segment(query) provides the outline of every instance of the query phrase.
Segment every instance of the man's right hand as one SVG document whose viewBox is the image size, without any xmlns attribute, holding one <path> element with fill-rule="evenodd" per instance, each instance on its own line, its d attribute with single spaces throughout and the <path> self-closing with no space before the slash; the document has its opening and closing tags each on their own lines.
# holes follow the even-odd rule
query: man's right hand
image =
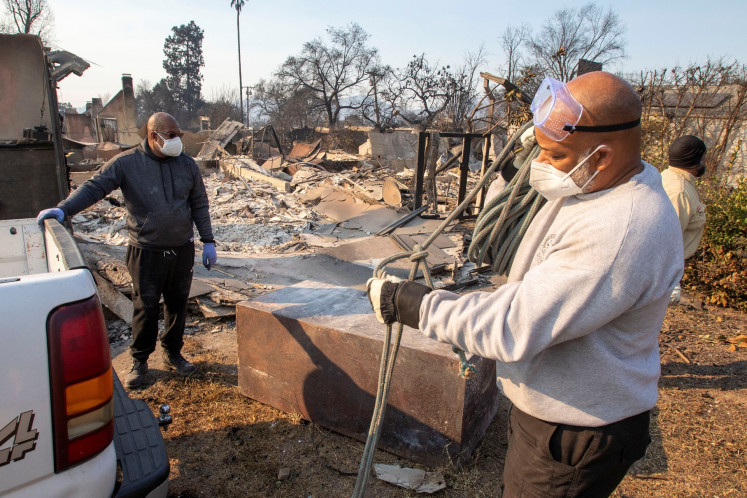
<svg viewBox="0 0 747 498">
<path fill-rule="evenodd" d="M 56 218 L 58 222 L 62 223 L 65 217 L 65 213 L 59 208 L 55 207 L 55 208 L 46 209 L 41 211 L 38 215 L 36 219 L 39 226 L 43 229 L 44 227 L 43 221 L 48 218 Z"/>
<path fill-rule="evenodd" d="M 372 278 L 367 281 L 367 294 L 377 319 L 383 324 L 389 324 L 396 321 L 396 307 L 394 297 L 396 291 L 400 283 L 392 280 L 390 276 L 389 278 Z"/>
<path fill-rule="evenodd" d="M 419 311 L 424 296 L 432 291 L 429 287 L 413 282 L 404 280 L 391 276 L 384 278 L 370 278 L 367 283 L 367 293 L 378 321 L 387 325 L 396 321 L 416 329 L 419 325 Z"/>
</svg>

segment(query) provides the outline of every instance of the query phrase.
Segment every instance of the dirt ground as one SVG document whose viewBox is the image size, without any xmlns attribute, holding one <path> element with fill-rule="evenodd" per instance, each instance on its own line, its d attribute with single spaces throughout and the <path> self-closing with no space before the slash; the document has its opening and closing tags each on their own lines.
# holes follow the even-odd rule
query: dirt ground
<svg viewBox="0 0 747 498">
<path fill-rule="evenodd" d="M 159 354 L 152 355 L 150 381 L 143 389 L 131 391 L 131 396 L 145 400 L 156 413 L 160 404 L 170 403 L 174 421 L 164 434 L 171 465 L 170 496 L 188 498 L 201 496 L 304 497 L 349 496 L 353 489 L 363 444 L 242 396 L 238 390 L 235 322 L 231 319 L 204 320 L 193 317 L 185 343 L 185 354 L 199 366 L 198 373 L 187 379 L 163 370 Z M 637 463 L 613 495 L 617 497 L 736 497 L 747 496 L 747 345 L 744 338 L 733 345 L 730 341 L 747 332 L 745 315 L 734 311 L 703 305 L 698 295 L 685 295 L 681 305 L 669 308 L 660 338 L 662 369 L 659 402 L 652 416 L 652 443 L 645 458 Z M 447 488 L 437 494 L 446 497 L 499 496 L 506 445 L 505 429 L 507 405 L 505 401 L 470 463 L 461 469 L 450 466 L 438 469 L 446 478 Z M 411 496 L 415 493 L 371 478 L 367 496 Z M 113 347 L 115 369 L 123 379 L 130 364 L 123 343 Z M 374 462 L 420 468 L 424 467 L 384 452 L 378 452 Z M 289 477 L 279 480 L 280 470 L 289 469 Z"/>
</svg>

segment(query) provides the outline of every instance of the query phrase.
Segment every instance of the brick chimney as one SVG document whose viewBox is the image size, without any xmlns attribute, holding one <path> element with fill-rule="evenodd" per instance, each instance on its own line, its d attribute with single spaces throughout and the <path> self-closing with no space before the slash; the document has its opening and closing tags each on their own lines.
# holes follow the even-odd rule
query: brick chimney
<svg viewBox="0 0 747 498">
<path fill-rule="evenodd" d="M 126 98 L 130 98 L 134 99 L 134 93 L 133 80 L 131 74 L 125 73 L 122 76 L 122 83 L 123 93 Z"/>
<path fill-rule="evenodd" d="M 104 106 L 102 99 L 99 97 L 93 97 L 91 103 L 91 115 L 95 117 L 96 116 L 101 112 Z"/>
</svg>

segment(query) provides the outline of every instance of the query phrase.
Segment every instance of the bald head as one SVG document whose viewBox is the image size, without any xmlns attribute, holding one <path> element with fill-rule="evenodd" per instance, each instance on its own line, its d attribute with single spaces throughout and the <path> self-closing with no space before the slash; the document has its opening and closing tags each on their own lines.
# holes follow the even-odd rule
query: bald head
<svg viewBox="0 0 747 498">
<path fill-rule="evenodd" d="M 172 127 L 174 126 L 179 127 L 178 123 L 174 117 L 167 113 L 163 112 L 156 112 L 148 118 L 147 127 L 147 131 L 158 131 L 162 129 L 162 127 Z"/>
<path fill-rule="evenodd" d="M 600 71 L 596 71 L 582 75 L 568 82 L 568 88 L 576 99 L 582 104 L 583 110 L 580 125 L 596 126 L 611 125 L 629 122 L 640 119 L 642 108 L 640 99 L 630 84 L 621 78 L 612 74 Z M 633 128 L 633 133 L 640 133 L 640 128 Z"/>
<path fill-rule="evenodd" d="M 585 192 L 591 192 L 610 188 L 625 182 L 642 169 L 641 156 L 641 127 L 638 125 L 628 129 L 603 132 L 578 130 L 559 142 L 551 141 L 540 129 L 535 132 L 538 143 L 543 151 L 541 158 L 562 171 L 568 172 L 584 156 L 595 151 L 584 169 L 576 174 L 582 175 L 597 173 L 596 177 Z M 599 71 L 583 74 L 567 83 L 567 88 L 576 100 L 582 105 L 583 110 L 578 126 L 608 126 L 629 123 L 640 119 L 642 108 L 640 99 L 631 85 L 621 78 L 609 73 Z M 553 162 L 552 156 L 563 158 Z"/>
</svg>

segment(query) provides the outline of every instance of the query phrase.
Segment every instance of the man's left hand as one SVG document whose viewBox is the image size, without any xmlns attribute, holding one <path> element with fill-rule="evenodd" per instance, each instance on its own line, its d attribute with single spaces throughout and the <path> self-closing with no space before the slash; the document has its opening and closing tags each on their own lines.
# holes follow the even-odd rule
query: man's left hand
<svg viewBox="0 0 747 498">
<path fill-rule="evenodd" d="M 204 246 L 202 258 L 203 265 L 209 270 L 217 261 L 217 255 L 214 243 L 205 243 Z"/>
</svg>

